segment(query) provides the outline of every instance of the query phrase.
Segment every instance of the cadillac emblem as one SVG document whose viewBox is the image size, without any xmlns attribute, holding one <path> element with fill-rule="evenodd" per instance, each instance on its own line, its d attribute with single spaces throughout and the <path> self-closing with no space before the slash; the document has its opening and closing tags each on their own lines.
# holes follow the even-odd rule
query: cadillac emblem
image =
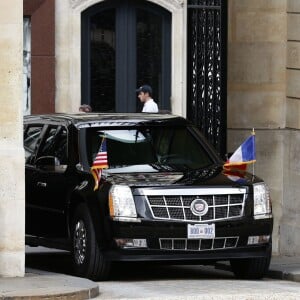
<svg viewBox="0 0 300 300">
<path fill-rule="evenodd" d="M 198 198 L 196 198 L 191 204 L 190 208 L 193 214 L 197 216 L 201 216 L 205 215 L 208 211 L 208 205 L 206 201 L 202 199 Z"/>
</svg>

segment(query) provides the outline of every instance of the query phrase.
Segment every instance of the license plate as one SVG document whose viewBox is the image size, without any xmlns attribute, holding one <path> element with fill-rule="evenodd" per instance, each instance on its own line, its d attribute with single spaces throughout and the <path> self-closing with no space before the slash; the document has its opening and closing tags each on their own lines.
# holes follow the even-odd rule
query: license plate
<svg viewBox="0 0 300 300">
<path fill-rule="evenodd" d="M 208 239 L 215 238 L 215 224 L 210 224 L 212 225 L 206 224 L 196 224 L 194 225 L 188 224 L 187 233 L 188 238 L 191 239 L 201 239 L 199 238 Z"/>
</svg>

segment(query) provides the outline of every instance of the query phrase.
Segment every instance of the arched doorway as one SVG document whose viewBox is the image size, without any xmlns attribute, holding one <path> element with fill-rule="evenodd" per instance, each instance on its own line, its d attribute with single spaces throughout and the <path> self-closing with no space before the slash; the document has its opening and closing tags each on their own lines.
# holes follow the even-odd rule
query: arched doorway
<svg viewBox="0 0 300 300">
<path fill-rule="evenodd" d="M 136 88 L 145 83 L 150 84 L 153 88 L 154 98 L 158 103 L 160 109 L 170 109 L 171 81 L 171 13 L 159 6 L 146 1 L 128 0 L 109 0 L 90 7 L 82 13 L 82 102 L 91 104 L 94 111 L 109 112 L 135 112 L 141 110 L 135 92 Z"/>
</svg>

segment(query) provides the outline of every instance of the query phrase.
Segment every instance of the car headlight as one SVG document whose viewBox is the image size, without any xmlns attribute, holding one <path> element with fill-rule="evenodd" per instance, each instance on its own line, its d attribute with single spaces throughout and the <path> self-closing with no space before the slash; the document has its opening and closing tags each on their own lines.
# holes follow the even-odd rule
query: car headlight
<svg viewBox="0 0 300 300">
<path fill-rule="evenodd" d="M 110 215 L 113 219 L 121 221 L 131 221 L 136 222 L 140 220 L 138 219 L 137 218 L 137 214 L 135 205 L 132 193 L 130 187 L 125 185 L 113 185 L 110 190 L 109 193 L 109 207 Z"/>
<path fill-rule="evenodd" d="M 265 183 L 262 183 L 258 184 L 254 184 L 253 188 L 254 208 L 254 216 L 258 217 L 261 216 L 272 213 L 271 212 L 271 202 L 270 197 L 269 190 L 266 184 Z"/>
</svg>

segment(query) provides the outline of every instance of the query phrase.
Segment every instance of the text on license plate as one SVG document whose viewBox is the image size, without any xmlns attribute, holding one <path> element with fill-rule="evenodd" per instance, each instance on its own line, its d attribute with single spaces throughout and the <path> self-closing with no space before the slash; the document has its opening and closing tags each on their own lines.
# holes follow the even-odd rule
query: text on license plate
<svg viewBox="0 0 300 300">
<path fill-rule="evenodd" d="M 215 238 L 215 224 L 210 224 L 212 225 L 206 224 L 196 224 L 194 225 L 188 224 L 187 233 L 189 239 L 195 239 L 204 238 L 208 239 Z"/>
</svg>

